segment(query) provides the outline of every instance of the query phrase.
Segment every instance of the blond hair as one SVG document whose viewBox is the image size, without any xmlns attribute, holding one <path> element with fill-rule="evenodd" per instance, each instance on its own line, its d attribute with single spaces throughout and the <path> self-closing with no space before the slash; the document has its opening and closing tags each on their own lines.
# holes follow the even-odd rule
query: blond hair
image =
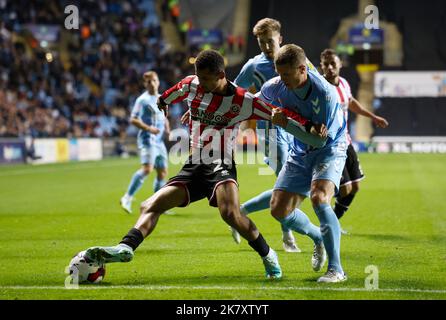
<svg viewBox="0 0 446 320">
<path fill-rule="evenodd" d="M 256 24 L 253 29 L 253 33 L 256 37 L 263 34 L 268 31 L 276 31 L 280 33 L 281 29 L 281 25 L 280 22 L 274 19 L 270 18 L 265 18 L 260 20 L 256 23 Z"/>
<path fill-rule="evenodd" d="M 144 73 L 143 76 L 143 80 L 146 80 L 152 76 L 156 76 L 158 79 L 158 74 L 154 71 L 148 71 Z"/>
</svg>

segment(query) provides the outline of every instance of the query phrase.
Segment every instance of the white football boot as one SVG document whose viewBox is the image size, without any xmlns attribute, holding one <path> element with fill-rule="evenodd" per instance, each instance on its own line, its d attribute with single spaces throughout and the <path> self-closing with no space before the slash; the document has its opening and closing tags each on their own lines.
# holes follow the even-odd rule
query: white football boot
<svg viewBox="0 0 446 320">
<path fill-rule="evenodd" d="M 132 203 L 133 197 L 129 196 L 126 193 L 120 200 L 120 204 L 123 209 L 128 213 L 131 214 L 132 212 Z"/>
<path fill-rule="evenodd" d="M 301 252 L 301 249 L 298 247 L 294 237 L 291 230 L 287 232 L 283 232 L 282 241 L 283 239 L 283 247 L 285 252 L 293 253 L 297 253 Z"/>
<path fill-rule="evenodd" d="M 229 227 L 231 232 L 232 237 L 236 244 L 240 244 L 241 243 L 241 239 L 240 235 L 237 230 L 231 227 Z"/>
<path fill-rule="evenodd" d="M 266 278 L 271 279 L 278 279 L 282 278 L 282 272 L 278 259 L 276 252 L 271 248 L 270 249 L 268 255 L 262 258 L 265 269 L 265 274 Z"/>
<path fill-rule="evenodd" d="M 347 276 L 345 273 L 341 273 L 336 271 L 333 269 L 329 269 L 326 273 L 317 280 L 318 283 L 336 283 L 343 282 L 347 280 Z"/>
<path fill-rule="evenodd" d="M 322 240 L 318 245 L 314 245 L 314 249 L 311 261 L 313 270 L 317 272 L 321 270 L 324 265 L 326 261 L 326 253 L 323 242 Z"/>
</svg>

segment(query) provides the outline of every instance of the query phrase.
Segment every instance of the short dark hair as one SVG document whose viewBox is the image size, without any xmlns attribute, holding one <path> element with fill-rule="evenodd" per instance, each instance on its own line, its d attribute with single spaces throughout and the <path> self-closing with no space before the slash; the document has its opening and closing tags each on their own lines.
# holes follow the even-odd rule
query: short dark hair
<svg viewBox="0 0 446 320">
<path fill-rule="evenodd" d="M 225 70 L 225 65 L 223 56 L 219 52 L 215 50 L 203 50 L 197 55 L 195 62 L 195 66 L 197 70 L 207 70 L 213 73 L 217 73 L 221 72 Z"/>
<path fill-rule="evenodd" d="M 274 19 L 270 18 L 266 18 L 259 20 L 256 24 L 253 29 L 253 33 L 256 37 L 268 31 L 268 30 L 280 32 L 281 30 L 281 26 L 280 22 Z"/>
<path fill-rule="evenodd" d="M 294 44 L 288 44 L 283 46 L 282 46 L 279 50 L 277 55 L 275 59 L 275 64 L 278 65 L 282 65 L 289 64 L 294 66 L 295 65 L 305 64 L 306 62 L 306 55 L 303 49 L 300 47 Z"/>
<path fill-rule="evenodd" d="M 337 55 L 335 50 L 331 49 L 328 48 L 328 49 L 323 50 L 321 54 L 320 55 L 320 60 L 327 59 L 328 57 L 335 56 L 339 56 Z"/>
</svg>

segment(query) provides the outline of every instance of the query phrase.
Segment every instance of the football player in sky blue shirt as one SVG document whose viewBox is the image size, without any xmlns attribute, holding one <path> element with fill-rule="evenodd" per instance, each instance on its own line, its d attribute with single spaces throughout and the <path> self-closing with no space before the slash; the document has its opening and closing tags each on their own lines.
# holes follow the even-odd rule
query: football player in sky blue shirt
<svg viewBox="0 0 446 320">
<path fill-rule="evenodd" d="M 129 213 L 133 212 L 131 206 L 134 194 L 139 190 L 147 176 L 155 169 L 158 172 L 153 184 L 153 189 L 155 193 L 164 185 L 167 174 L 168 162 L 167 150 L 163 140 L 163 133 L 169 133 L 169 123 L 163 112 L 158 109 L 157 102 L 159 95 L 158 90 L 160 82 L 157 73 L 152 70 L 143 74 L 144 86 L 147 90 L 137 98 L 131 113 L 131 123 L 140 129 L 138 133 L 137 140 L 138 147 L 140 151 L 141 163 L 141 168 L 137 171 L 133 175 L 125 195 L 121 198 L 120 202 L 123 209 Z"/>
<path fill-rule="evenodd" d="M 328 282 L 333 283 L 345 281 L 347 278 L 342 268 L 340 256 L 340 241 L 341 235 L 339 222 L 330 204 L 333 196 L 338 192 L 340 180 L 345 162 L 347 145 L 345 132 L 346 124 L 341 107 L 337 99 L 336 89 L 315 70 L 308 67 L 304 50 L 293 44 L 281 47 L 275 59 L 275 65 L 279 76 L 270 80 L 263 85 L 259 94 L 260 98 L 277 106 L 297 112 L 314 123 L 326 125 L 328 136 L 324 139 L 320 138 L 318 143 L 310 145 L 299 138 L 299 132 L 293 132 L 289 127 L 290 123 L 278 108 L 273 111 L 273 122 L 285 128 L 295 136 L 287 161 L 280 172 L 275 185 L 271 201 L 271 213 L 280 222 L 295 231 L 302 233 L 313 229 L 308 227 L 309 219 L 298 207 L 306 197 L 310 197 L 313 208 L 320 222 L 320 231 L 323 240 L 316 251 L 316 245 L 314 254 L 322 254 L 324 246 L 328 255 L 328 269 L 324 276 L 319 278 L 318 282 Z M 320 266 L 313 264 L 313 270 Z"/>
</svg>

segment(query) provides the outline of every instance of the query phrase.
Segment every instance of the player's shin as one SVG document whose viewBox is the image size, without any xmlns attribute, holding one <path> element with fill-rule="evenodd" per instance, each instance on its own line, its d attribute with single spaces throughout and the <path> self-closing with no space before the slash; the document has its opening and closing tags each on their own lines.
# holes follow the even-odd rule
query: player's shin
<svg viewBox="0 0 446 320">
<path fill-rule="evenodd" d="M 127 193 L 129 196 L 133 196 L 141 187 L 145 180 L 145 179 L 147 176 L 142 169 L 140 169 L 133 175 L 127 191 Z"/>
<path fill-rule="evenodd" d="M 315 244 L 319 244 L 322 240 L 320 229 L 316 225 L 312 224 L 307 215 L 301 210 L 296 208 L 290 214 L 283 218 L 277 219 L 284 227 L 295 231 L 303 235 L 307 235 L 313 240 Z"/>
<path fill-rule="evenodd" d="M 317 216 L 318 216 L 320 223 L 320 229 L 324 244 L 329 259 L 328 270 L 332 269 L 338 272 L 343 273 L 340 257 L 340 239 L 341 235 L 340 230 L 340 225 L 338 220 L 333 210 L 329 204 L 320 204 L 313 207 Z"/>
</svg>

